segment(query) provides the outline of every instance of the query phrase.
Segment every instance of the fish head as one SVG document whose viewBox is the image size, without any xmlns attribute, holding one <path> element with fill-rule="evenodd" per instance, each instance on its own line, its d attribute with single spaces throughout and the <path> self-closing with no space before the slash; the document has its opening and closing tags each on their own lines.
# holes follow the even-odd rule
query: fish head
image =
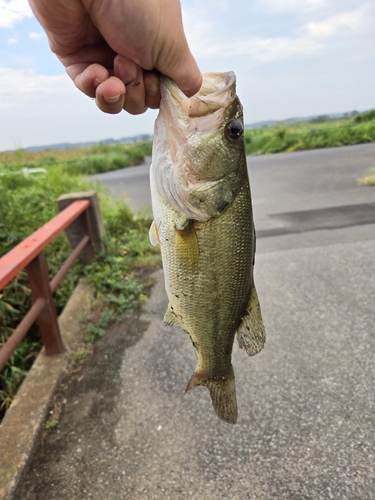
<svg viewBox="0 0 375 500">
<path fill-rule="evenodd" d="M 244 163 L 245 155 L 243 132 L 243 112 L 241 104 L 236 94 L 236 78 L 233 72 L 226 73 L 212 73 L 204 75 L 202 87 L 197 94 L 189 98 L 181 91 L 173 81 L 166 77 L 161 77 L 161 91 L 162 97 L 159 114 L 155 124 L 152 176 L 154 184 L 160 196 L 175 209 L 183 213 L 187 218 L 205 221 L 221 215 L 237 195 L 241 185 L 240 170 Z"/>
</svg>

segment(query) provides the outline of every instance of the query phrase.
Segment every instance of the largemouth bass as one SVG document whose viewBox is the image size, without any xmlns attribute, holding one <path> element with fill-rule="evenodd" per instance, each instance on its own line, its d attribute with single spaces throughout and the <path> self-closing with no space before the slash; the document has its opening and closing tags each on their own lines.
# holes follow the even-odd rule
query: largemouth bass
<svg viewBox="0 0 375 500">
<path fill-rule="evenodd" d="M 154 221 L 150 229 L 150 239 L 153 244 L 160 244 L 169 305 L 163 321 L 168 325 L 178 325 L 189 334 L 197 356 L 197 367 L 185 391 L 201 384 L 209 389 L 213 406 L 220 419 L 230 423 L 237 422 L 237 406 L 234 373 L 231 362 L 232 349 L 236 331 L 239 344 L 250 356 L 257 354 L 265 343 L 265 333 L 253 277 L 255 249 L 255 235 L 250 188 L 247 169 L 243 133 L 243 111 L 235 89 L 236 78 L 233 72 L 205 74 L 201 91 L 188 99 L 171 80 L 165 77 L 161 78 L 161 106 L 155 125 L 153 155 L 150 176 Z"/>
</svg>

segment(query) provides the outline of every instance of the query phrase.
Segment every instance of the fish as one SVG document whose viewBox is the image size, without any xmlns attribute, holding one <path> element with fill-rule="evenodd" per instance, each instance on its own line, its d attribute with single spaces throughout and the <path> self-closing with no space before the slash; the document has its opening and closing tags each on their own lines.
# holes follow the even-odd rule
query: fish
<svg viewBox="0 0 375 500">
<path fill-rule="evenodd" d="M 238 416 L 234 369 L 231 360 L 235 335 L 240 346 L 250 357 L 260 352 L 265 342 L 265 331 L 254 281 L 255 248 L 256 244 L 251 195 L 245 152 L 243 109 L 236 92 L 236 77 L 233 72 L 204 74 L 202 86 L 198 93 L 188 99 L 171 79 L 161 75 L 161 103 L 155 126 L 150 179 L 152 207 L 154 219 L 149 232 L 151 244 L 160 245 L 166 290 L 169 303 L 164 319 L 166 325 L 181 327 L 189 335 L 197 357 L 197 366 L 186 388 L 186 392 L 197 386 L 205 386 L 209 391 L 214 409 L 218 417 L 225 422 L 235 424 Z"/>
</svg>

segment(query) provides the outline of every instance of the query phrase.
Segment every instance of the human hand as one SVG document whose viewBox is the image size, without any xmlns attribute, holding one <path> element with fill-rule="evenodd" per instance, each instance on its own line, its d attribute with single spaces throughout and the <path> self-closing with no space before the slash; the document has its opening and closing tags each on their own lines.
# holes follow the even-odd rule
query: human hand
<svg viewBox="0 0 375 500">
<path fill-rule="evenodd" d="M 158 108 L 160 103 L 159 79 L 156 70 L 174 80 L 183 92 L 189 96 L 193 95 L 200 89 L 202 77 L 196 62 L 189 49 L 183 29 L 179 0 L 53 0 L 28 0 L 35 15 L 47 34 L 51 49 L 64 65 L 68 74 L 80 90 L 90 97 L 95 97 L 97 105 L 102 111 L 109 113 L 117 113 L 124 109 L 132 114 L 141 114 L 149 108 Z"/>
</svg>

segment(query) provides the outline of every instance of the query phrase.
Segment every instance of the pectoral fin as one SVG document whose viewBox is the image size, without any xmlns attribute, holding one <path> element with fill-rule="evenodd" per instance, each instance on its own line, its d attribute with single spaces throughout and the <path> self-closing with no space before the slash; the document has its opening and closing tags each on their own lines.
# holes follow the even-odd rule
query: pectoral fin
<svg viewBox="0 0 375 500">
<path fill-rule="evenodd" d="M 197 265 L 199 258 L 199 247 L 198 238 L 194 226 L 194 221 L 186 219 L 183 224 L 179 224 L 175 226 L 176 236 L 176 241 L 175 251 L 181 261 L 189 267 Z"/>
<path fill-rule="evenodd" d="M 249 357 L 255 355 L 261 351 L 264 345 L 266 336 L 257 294 L 254 284 L 251 290 L 249 302 L 244 316 L 237 330 L 237 339 L 240 348 L 244 348 Z"/>
<path fill-rule="evenodd" d="M 158 245 L 160 243 L 158 231 L 155 221 L 156 220 L 154 220 L 151 225 L 149 231 L 149 235 L 150 243 L 154 246 Z"/>
</svg>

